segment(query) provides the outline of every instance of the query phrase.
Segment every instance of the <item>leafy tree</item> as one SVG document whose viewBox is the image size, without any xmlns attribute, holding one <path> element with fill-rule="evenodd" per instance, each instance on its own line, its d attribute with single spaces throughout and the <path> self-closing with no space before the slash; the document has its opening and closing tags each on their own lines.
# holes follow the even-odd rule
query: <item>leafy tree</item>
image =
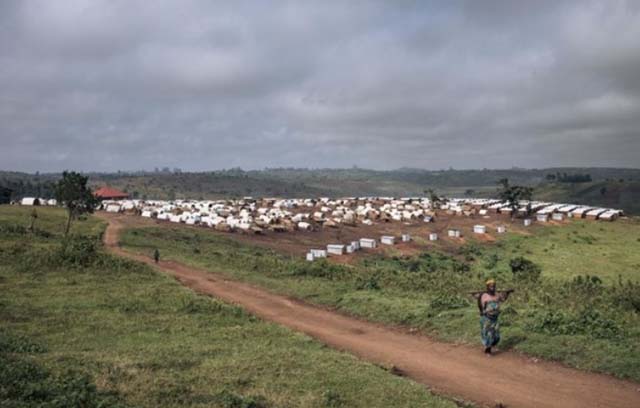
<svg viewBox="0 0 640 408">
<path fill-rule="evenodd" d="M 68 235 L 72 220 L 83 214 L 92 213 L 98 204 L 98 200 L 94 195 L 92 191 L 87 185 L 88 177 L 82 175 L 76 172 L 63 171 L 63 178 L 59 180 L 55 187 L 55 196 L 58 202 L 67 208 L 68 218 L 63 235 Z"/>
<path fill-rule="evenodd" d="M 501 187 L 498 192 L 499 198 L 504 201 L 507 202 L 512 211 L 511 216 L 514 217 L 519 207 L 519 201 L 524 200 L 531 201 L 533 194 L 533 188 L 524 186 L 510 185 L 508 178 L 504 178 L 499 181 Z M 526 209 L 530 214 L 531 208 L 529 203 Z"/>
<path fill-rule="evenodd" d="M 442 197 L 438 196 L 432 188 L 424 190 L 424 193 L 429 196 L 429 199 L 431 203 L 432 208 L 435 209 L 439 208 L 441 204 L 445 201 Z"/>
<path fill-rule="evenodd" d="M 515 278 L 522 280 L 537 281 L 542 273 L 540 266 L 529 260 L 521 256 L 519 256 L 510 260 L 509 264 L 512 272 Z"/>
</svg>

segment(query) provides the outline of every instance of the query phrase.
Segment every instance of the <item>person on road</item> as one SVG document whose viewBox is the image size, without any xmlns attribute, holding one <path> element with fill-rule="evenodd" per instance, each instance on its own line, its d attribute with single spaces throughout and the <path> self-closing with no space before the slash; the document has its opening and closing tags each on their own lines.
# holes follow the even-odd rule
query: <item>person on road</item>
<svg viewBox="0 0 640 408">
<path fill-rule="evenodd" d="M 156 248 L 154 251 L 153 257 L 156 264 L 159 262 L 160 254 L 158 249 Z"/>
<path fill-rule="evenodd" d="M 496 292 L 496 282 L 493 278 L 486 281 L 486 291 L 482 292 L 477 295 L 478 305 L 480 316 L 480 323 L 482 343 L 485 348 L 484 352 L 490 357 L 493 348 L 500 342 L 500 333 L 498 320 L 500 312 L 500 306 L 502 302 L 506 301 L 510 294 L 514 290 Z"/>
</svg>

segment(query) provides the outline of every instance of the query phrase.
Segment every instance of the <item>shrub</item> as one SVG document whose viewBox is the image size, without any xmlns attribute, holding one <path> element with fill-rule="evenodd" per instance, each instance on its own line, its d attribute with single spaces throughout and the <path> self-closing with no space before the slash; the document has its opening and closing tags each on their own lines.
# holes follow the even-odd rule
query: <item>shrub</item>
<svg viewBox="0 0 640 408">
<path fill-rule="evenodd" d="M 602 280 L 597 276 L 584 275 L 575 277 L 570 281 L 563 284 L 563 292 L 567 293 L 574 296 L 578 295 L 590 298 L 600 293 L 603 289 Z"/>
<path fill-rule="evenodd" d="M 474 260 L 478 257 L 482 255 L 482 248 L 476 243 L 466 243 L 459 248 L 459 253 L 464 256 L 466 261 L 469 262 Z"/>
<path fill-rule="evenodd" d="M 498 255 L 499 254 L 493 253 L 486 257 L 484 265 L 486 269 L 492 269 L 496 267 L 500 259 Z"/>
<path fill-rule="evenodd" d="M 80 266 L 87 267 L 97 259 L 97 249 L 98 245 L 96 239 L 85 236 L 71 236 L 64 239 L 57 253 L 58 260 L 63 264 L 68 265 Z"/>
<path fill-rule="evenodd" d="M 530 281 L 537 281 L 540 277 L 541 273 L 541 269 L 538 265 L 531 261 L 521 256 L 511 259 L 509 264 L 512 272 L 515 278 L 519 280 Z"/>
<path fill-rule="evenodd" d="M 359 290 L 380 290 L 381 288 L 379 284 L 378 279 L 376 276 L 368 276 L 370 277 L 363 278 L 359 278 L 356 283 L 356 289 Z"/>
<path fill-rule="evenodd" d="M 234 393 L 225 389 L 216 396 L 217 401 L 222 407 L 227 408 L 262 408 L 267 407 L 267 403 L 264 397 L 260 396 L 242 396 Z"/>
<path fill-rule="evenodd" d="M 609 339 L 617 339 L 623 332 L 622 327 L 615 321 L 604 316 L 596 310 L 592 309 L 584 309 L 576 314 L 557 310 L 554 311 L 550 310 L 534 313 L 530 322 L 526 325 L 532 331 L 554 335 L 585 335 L 596 338 Z"/>
<path fill-rule="evenodd" d="M 71 372 L 56 376 L 52 375 L 49 371 L 34 363 L 21 358 L 10 357 L 4 353 L 0 353 L 0 377 L 0 400 L 3 406 L 28 407 L 49 407 L 53 408 L 76 407 L 96 408 L 101 407 L 124 407 L 116 395 L 98 391 L 95 385 L 87 376 Z"/>
<path fill-rule="evenodd" d="M 47 351 L 45 347 L 36 343 L 31 342 L 29 339 L 23 336 L 15 335 L 0 331 L 0 352 L 7 353 L 42 353 Z"/>
<path fill-rule="evenodd" d="M 440 294 L 433 298 L 430 303 L 430 307 L 435 310 L 447 310 L 463 308 L 469 306 L 470 302 L 466 299 L 456 295 L 444 294 Z"/>
<path fill-rule="evenodd" d="M 337 392 L 333 390 L 328 390 L 323 393 L 323 406 L 326 407 L 336 408 L 344 406 L 345 402 L 341 395 Z"/>
<path fill-rule="evenodd" d="M 332 264 L 325 260 L 321 259 L 313 262 L 298 262 L 293 264 L 291 268 L 291 274 L 295 276 L 305 276 L 325 278 L 335 280 L 347 277 L 348 271 L 345 266 Z"/>
<path fill-rule="evenodd" d="M 636 313 L 640 313 L 640 283 L 629 280 L 625 283 L 620 279 L 616 285 L 612 289 L 612 301 L 614 305 L 623 309 L 624 310 L 628 310 Z"/>
</svg>

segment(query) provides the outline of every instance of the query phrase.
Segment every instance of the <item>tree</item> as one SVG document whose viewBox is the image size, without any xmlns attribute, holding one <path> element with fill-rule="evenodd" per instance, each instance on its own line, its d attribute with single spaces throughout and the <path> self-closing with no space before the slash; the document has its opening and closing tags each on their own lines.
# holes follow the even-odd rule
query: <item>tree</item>
<svg viewBox="0 0 640 408">
<path fill-rule="evenodd" d="M 63 171 L 63 178 L 59 180 L 55 187 L 55 196 L 57 201 L 67 209 L 68 217 L 64 232 L 64 236 L 68 235 L 72 220 L 83 214 L 92 213 L 99 203 L 92 191 L 87 185 L 88 177 L 82 175 L 76 172 Z"/>
<path fill-rule="evenodd" d="M 424 193 L 429 196 L 429 201 L 430 199 L 432 209 L 436 209 L 440 207 L 440 205 L 444 202 L 443 198 L 437 195 L 433 189 L 428 189 L 424 190 Z"/>
<path fill-rule="evenodd" d="M 533 191 L 532 187 L 514 185 L 510 185 L 508 178 L 504 178 L 499 181 L 500 187 L 498 194 L 500 199 L 507 202 L 512 211 L 511 216 L 513 218 L 518 210 L 520 201 L 525 200 L 529 201 L 532 199 Z M 530 202 L 527 206 L 527 213 L 531 211 Z"/>
</svg>

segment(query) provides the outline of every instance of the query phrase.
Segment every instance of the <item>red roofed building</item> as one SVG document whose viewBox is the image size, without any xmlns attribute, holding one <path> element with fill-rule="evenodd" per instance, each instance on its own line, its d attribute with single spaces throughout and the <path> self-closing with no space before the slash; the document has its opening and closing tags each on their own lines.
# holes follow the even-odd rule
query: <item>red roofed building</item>
<svg viewBox="0 0 640 408">
<path fill-rule="evenodd" d="M 113 188 L 105 186 L 100 188 L 93 193 L 98 199 L 103 200 L 111 200 L 128 199 L 129 195 L 128 194 Z"/>
</svg>

